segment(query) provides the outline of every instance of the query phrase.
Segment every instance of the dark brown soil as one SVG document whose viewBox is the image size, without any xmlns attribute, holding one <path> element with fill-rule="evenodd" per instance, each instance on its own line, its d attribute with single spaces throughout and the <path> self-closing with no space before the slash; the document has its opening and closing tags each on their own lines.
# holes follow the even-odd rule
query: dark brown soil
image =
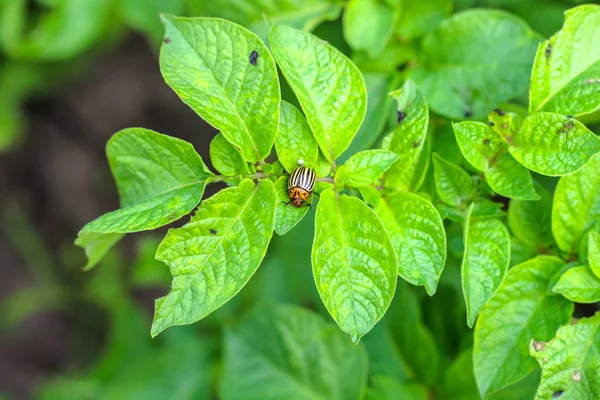
<svg viewBox="0 0 600 400">
<path fill-rule="evenodd" d="M 188 140 L 207 162 L 209 142 L 216 132 L 178 99 L 164 82 L 159 72 L 157 55 L 143 39 L 132 36 L 107 54 L 100 56 L 74 80 L 60 86 L 60 90 L 30 101 L 23 106 L 27 129 L 23 142 L 17 149 L 0 157 L 0 302 L 16 291 L 42 280 L 51 279 L 66 285 L 76 285 L 85 279 L 85 273 L 71 266 L 73 258 L 81 261 L 83 252 L 72 245 L 78 231 L 85 223 L 102 214 L 118 207 L 118 197 L 104 153 L 105 142 L 116 132 L 127 127 L 143 127 Z M 72 369 L 90 362 L 102 342 L 102 311 L 91 308 L 75 296 L 66 300 L 66 307 L 60 311 L 49 311 L 37 313 L 7 330 L 0 326 L 0 393 L 20 399 L 30 398 L 36 384 L 45 377 Z M 14 213 L 15 206 L 20 209 L 49 254 L 46 258 L 32 245 L 30 250 L 27 235 L 8 234 L 21 229 Z M 85 343 L 81 343 L 81 332 L 90 332 Z"/>
</svg>

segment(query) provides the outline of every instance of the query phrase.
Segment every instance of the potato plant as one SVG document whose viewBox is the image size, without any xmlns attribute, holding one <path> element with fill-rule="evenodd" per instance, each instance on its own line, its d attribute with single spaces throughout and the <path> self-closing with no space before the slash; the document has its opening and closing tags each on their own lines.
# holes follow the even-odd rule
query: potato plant
<svg viewBox="0 0 600 400">
<path fill-rule="evenodd" d="M 306 398 L 349 399 L 425 398 L 430 392 L 441 398 L 502 398 L 503 389 L 533 380 L 537 398 L 600 398 L 600 314 L 574 320 L 574 304 L 600 302 L 600 155 L 600 139 L 585 124 L 597 125 L 600 100 L 600 5 L 582 5 L 566 11 L 563 28 L 546 40 L 516 16 L 500 10 L 474 9 L 442 17 L 426 8 L 396 6 L 394 2 L 358 0 L 346 3 L 343 34 L 353 53 L 352 59 L 311 33 L 274 19 L 253 32 L 227 19 L 162 16 L 165 34 L 159 57 L 163 79 L 191 109 L 220 132 L 210 143 L 210 169 L 189 142 L 142 128 L 127 128 L 115 134 L 107 144 L 107 157 L 120 194 L 121 207 L 83 226 L 75 243 L 85 249 L 90 270 L 124 234 L 155 229 L 192 215 L 169 231 L 156 250 L 156 259 L 167 265 L 173 277 L 170 293 L 156 300 L 152 337 L 175 325 L 191 324 L 203 319 L 242 292 L 263 261 L 273 235 L 291 235 L 303 219 L 314 213 L 312 248 L 291 244 L 279 268 L 302 252 L 310 252 L 314 283 L 324 308 L 347 338 L 313 312 L 290 306 L 264 305 L 226 334 L 225 366 L 220 380 L 223 399 Z M 301 164 L 316 171 L 317 180 L 312 209 L 287 205 L 286 177 Z M 464 313 L 462 324 L 474 329 L 472 345 L 468 339 L 454 358 L 440 351 L 446 332 L 431 333 L 423 320 L 441 327 L 453 312 Z M 438 289 L 445 279 L 461 292 L 465 303 L 457 305 Z M 417 62 L 397 36 L 422 38 Z M 202 199 L 206 185 L 224 181 L 228 186 L 210 198 Z M 434 28 L 399 22 L 424 16 L 438 20 Z M 422 316 L 418 302 L 432 305 L 435 315 Z M 278 364 L 279 352 L 293 354 L 294 362 Z M 408 360 L 394 355 L 395 345 Z M 391 73 L 402 64 L 402 74 Z"/>
</svg>

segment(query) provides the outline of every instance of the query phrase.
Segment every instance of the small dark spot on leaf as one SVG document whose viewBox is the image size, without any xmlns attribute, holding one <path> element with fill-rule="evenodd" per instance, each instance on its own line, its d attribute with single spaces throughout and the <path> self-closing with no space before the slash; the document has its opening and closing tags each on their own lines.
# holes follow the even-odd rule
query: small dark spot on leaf
<svg viewBox="0 0 600 400">
<path fill-rule="evenodd" d="M 401 123 L 406 117 L 406 113 L 402 111 L 398 111 L 397 114 L 397 123 Z"/>
<path fill-rule="evenodd" d="M 492 111 L 496 112 L 499 116 L 504 116 L 505 114 L 505 113 L 502 109 L 498 108 L 497 108 Z"/>
<path fill-rule="evenodd" d="M 214 228 L 210 228 L 210 232 L 212 235 L 216 235 L 217 233 L 217 232 Z"/>
<path fill-rule="evenodd" d="M 419 146 L 420 144 L 420 142 L 418 141 L 414 141 L 413 143 L 413 147 L 415 147 L 415 148 Z"/>
<path fill-rule="evenodd" d="M 487 138 L 483 140 L 483 144 L 487 146 L 488 145 L 490 144 L 490 140 L 491 139 Z"/>
<path fill-rule="evenodd" d="M 491 121 L 489 121 L 489 125 L 493 127 L 495 124 Z"/>
<path fill-rule="evenodd" d="M 549 42 L 545 50 L 545 57 L 547 60 L 550 56 L 552 51 L 552 46 Z"/>
<path fill-rule="evenodd" d="M 165 38 L 164 39 L 164 43 L 167 44 L 171 43 L 171 39 L 167 37 Z"/>
<path fill-rule="evenodd" d="M 465 109 L 463 114 L 465 118 L 468 118 L 472 116 L 473 115 L 471 110 L 468 108 L 466 109 Z"/>
<path fill-rule="evenodd" d="M 253 50 L 250 55 L 249 61 L 253 66 L 257 66 L 257 60 L 259 56 L 258 52 L 254 50 Z"/>
<path fill-rule="evenodd" d="M 565 392 L 562 390 L 558 390 L 560 391 L 555 392 L 552 397 L 554 398 L 558 398 Z"/>
<path fill-rule="evenodd" d="M 568 115 L 567 118 L 571 119 L 574 117 L 572 115 Z"/>
</svg>

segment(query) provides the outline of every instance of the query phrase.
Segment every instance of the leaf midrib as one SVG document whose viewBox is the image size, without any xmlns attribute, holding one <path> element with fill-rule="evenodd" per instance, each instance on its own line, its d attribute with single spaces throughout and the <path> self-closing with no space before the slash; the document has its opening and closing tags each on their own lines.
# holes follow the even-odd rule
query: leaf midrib
<svg viewBox="0 0 600 400">
<path fill-rule="evenodd" d="M 599 58 L 587 65 L 577 74 L 571 77 L 557 88 L 556 91 L 552 91 L 552 87 L 548 89 L 552 92 L 546 96 L 539 104 L 535 111 L 536 112 L 541 111 L 545 105 L 546 105 L 559 93 L 566 87 L 577 79 L 582 74 L 587 72 L 592 65 L 600 62 L 600 56 Z"/>
<path fill-rule="evenodd" d="M 262 158 L 253 137 L 244 120 L 239 113 L 237 109 L 222 85 L 220 83 L 213 71 L 207 64 L 205 60 L 196 50 L 196 49 L 188 40 L 179 29 L 176 28 L 174 24 L 169 21 L 170 25 L 178 32 L 180 37 L 182 37 L 184 41 L 201 62 L 203 66 L 207 69 L 221 91 L 223 96 L 234 111 L 235 116 L 237 116 L 243 127 L 243 132 L 246 133 L 252 143 L 253 147 L 259 161 Z"/>
<path fill-rule="evenodd" d="M 137 203 L 129 205 L 126 207 L 115 210 L 109 213 L 122 212 L 138 206 L 147 202 L 149 203 L 157 198 L 175 191 L 191 186 L 195 186 L 201 184 L 205 184 L 208 178 L 204 180 L 200 180 L 185 184 L 174 187 L 160 193 L 156 194 L 141 201 Z M 131 231 L 124 232 L 97 230 L 90 230 L 85 227 L 81 229 L 82 234 L 84 232 L 109 233 L 128 233 Z M 138 212 L 146 211 L 156 206 L 153 206 Z M 92 224 L 99 219 L 90 222 L 87 226 Z"/>
<path fill-rule="evenodd" d="M 490 382 L 486 390 L 485 394 L 493 393 L 500 389 L 509 385 L 516 381 L 507 382 L 502 386 L 494 388 L 490 393 L 489 389 L 496 380 L 498 376 L 498 372 L 502 369 L 509 356 L 511 352 L 517 348 L 516 343 L 518 341 L 513 341 L 511 346 L 504 354 L 502 358 L 502 362 L 499 364 L 499 368 L 496 368 L 493 378 Z M 541 304 L 545 300 L 547 296 L 543 294 L 536 302 L 535 306 L 531 310 L 527 317 L 526 321 L 529 322 L 532 317 L 535 313 Z M 518 331 L 518 335 L 516 335 L 517 338 L 521 336 L 522 332 L 527 328 L 528 324 L 522 324 L 520 329 Z"/>
<path fill-rule="evenodd" d="M 343 231 L 343 223 L 341 213 L 341 208 L 338 191 L 334 193 L 335 198 L 335 202 L 337 210 L 337 214 L 340 225 L 340 236 L 342 244 L 343 257 L 344 265 L 345 276 L 344 276 L 348 288 L 352 288 L 349 276 L 350 267 L 349 266 L 346 248 L 345 239 Z M 355 314 L 351 313 L 352 318 L 355 332 L 354 333 L 358 335 L 357 323 Z M 355 301 L 353 297 L 351 296 L 352 309 L 354 310 Z"/>
<path fill-rule="evenodd" d="M 248 200 L 244 205 L 241 210 L 212 249 L 210 253 L 208 253 L 204 262 L 198 266 L 197 270 L 194 272 L 193 277 L 186 286 L 178 291 L 177 300 L 174 304 L 178 304 L 180 300 L 181 296 L 183 292 L 188 290 L 191 285 L 196 279 L 200 274 L 199 273 L 203 268 L 216 250 L 216 249 L 221 247 L 223 242 L 228 234 L 241 217 L 244 212 L 258 191 L 260 183 L 255 186 L 253 191 L 251 195 L 247 198 Z M 167 260 L 161 257 L 160 261 L 166 262 L 170 267 L 172 265 L 170 263 L 178 258 Z M 172 293 L 170 293 L 166 296 L 168 296 Z M 158 254 L 157 257 L 158 260 Z"/>
</svg>

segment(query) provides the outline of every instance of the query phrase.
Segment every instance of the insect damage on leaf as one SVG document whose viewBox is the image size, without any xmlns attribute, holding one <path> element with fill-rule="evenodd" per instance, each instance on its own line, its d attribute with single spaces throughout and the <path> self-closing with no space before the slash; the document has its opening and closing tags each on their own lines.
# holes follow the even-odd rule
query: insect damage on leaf
<svg viewBox="0 0 600 400">
<path fill-rule="evenodd" d="M 250 55 L 249 61 L 253 66 L 257 66 L 257 62 L 259 55 L 257 51 L 253 50 Z"/>
<path fill-rule="evenodd" d="M 549 42 L 545 50 L 545 56 L 547 62 L 549 58 L 550 58 L 552 50 L 552 46 Z"/>
<path fill-rule="evenodd" d="M 397 123 L 401 123 L 406 117 L 406 113 L 402 111 L 398 111 L 397 114 Z"/>
</svg>

